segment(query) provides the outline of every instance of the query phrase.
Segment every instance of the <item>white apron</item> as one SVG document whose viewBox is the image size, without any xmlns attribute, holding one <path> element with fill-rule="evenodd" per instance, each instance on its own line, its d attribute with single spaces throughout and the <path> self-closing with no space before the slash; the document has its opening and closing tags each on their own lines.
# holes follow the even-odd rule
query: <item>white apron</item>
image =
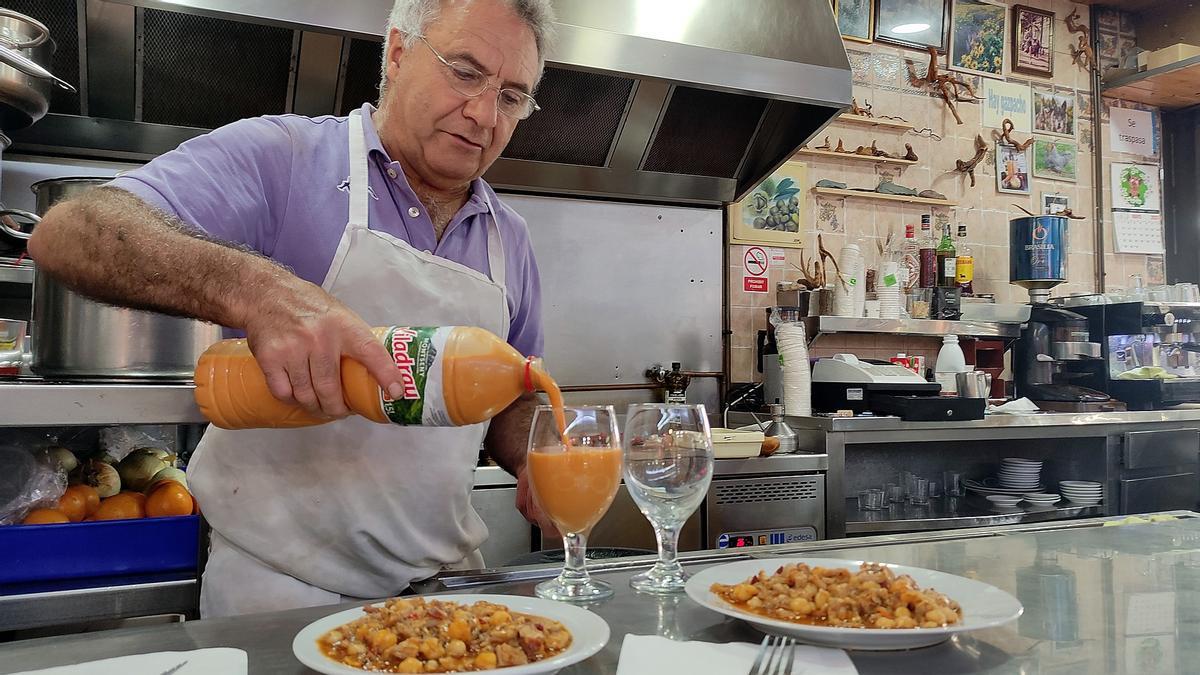
<svg viewBox="0 0 1200 675">
<path fill-rule="evenodd" d="M 215 533 L 202 588 L 201 615 L 218 616 L 339 602 L 341 597 L 372 598 L 398 594 L 412 581 L 430 577 L 444 567 L 458 566 L 475 553 L 488 531 L 468 500 L 486 424 L 455 428 L 408 427 L 379 424 L 354 416 L 328 424 L 301 429 L 229 431 L 209 426 L 188 468 L 189 483 Z M 394 236 L 368 228 L 368 161 L 360 112 L 349 115 L 350 200 L 349 219 L 322 287 L 361 316 L 368 325 L 476 325 L 503 336 L 510 326 L 504 282 L 505 258 L 493 208 L 486 194 L 490 278 L 463 265 L 417 250 Z"/>
</svg>

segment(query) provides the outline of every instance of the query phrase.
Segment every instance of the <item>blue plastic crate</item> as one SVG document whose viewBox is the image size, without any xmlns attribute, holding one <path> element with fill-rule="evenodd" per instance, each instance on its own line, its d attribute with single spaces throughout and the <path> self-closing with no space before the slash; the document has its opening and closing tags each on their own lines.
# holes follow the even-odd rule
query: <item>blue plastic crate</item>
<svg viewBox="0 0 1200 675">
<path fill-rule="evenodd" d="M 196 515 L 56 524 L 0 526 L 0 585 L 101 577 L 196 571 L 198 563 L 200 517 Z"/>
</svg>

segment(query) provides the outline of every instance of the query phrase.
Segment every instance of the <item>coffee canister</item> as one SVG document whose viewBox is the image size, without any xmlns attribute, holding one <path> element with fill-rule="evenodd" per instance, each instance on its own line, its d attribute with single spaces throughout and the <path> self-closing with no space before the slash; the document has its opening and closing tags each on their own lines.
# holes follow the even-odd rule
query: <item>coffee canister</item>
<svg viewBox="0 0 1200 675">
<path fill-rule="evenodd" d="M 1066 281 L 1067 237 L 1068 218 L 1062 216 L 1043 215 L 1017 218 L 1010 220 L 1010 239 L 1009 243 L 1010 265 L 1010 282 L 1031 290 L 1031 295 L 1047 296 L 1050 288 Z"/>
</svg>

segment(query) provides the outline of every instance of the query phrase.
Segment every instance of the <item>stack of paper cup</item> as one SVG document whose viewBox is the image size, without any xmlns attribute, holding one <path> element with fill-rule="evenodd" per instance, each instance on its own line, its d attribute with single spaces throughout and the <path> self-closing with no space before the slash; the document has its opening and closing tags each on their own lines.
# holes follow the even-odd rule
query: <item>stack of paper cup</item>
<svg viewBox="0 0 1200 675">
<path fill-rule="evenodd" d="M 838 260 L 838 272 L 834 284 L 834 315 L 841 317 L 862 317 L 864 312 L 866 283 L 865 278 L 865 262 L 859 246 L 855 244 L 849 244 L 842 248 Z"/>
<path fill-rule="evenodd" d="M 805 331 L 802 323 L 783 323 L 776 327 L 775 332 L 776 342 L 782 367 L 782 382 L 784 411 L 786 415 L 811 416 L 811 376 Z"/>
<path fill-rule="evenodd" d="M 902 281 L 899 262 L 888 262 L 879 266 L 876 278 L 876 291 L 879 302 L 879 316 L 883 319 L 895 319 L 900 318 L 902 305 L 901 296 Z"/>
</svg>

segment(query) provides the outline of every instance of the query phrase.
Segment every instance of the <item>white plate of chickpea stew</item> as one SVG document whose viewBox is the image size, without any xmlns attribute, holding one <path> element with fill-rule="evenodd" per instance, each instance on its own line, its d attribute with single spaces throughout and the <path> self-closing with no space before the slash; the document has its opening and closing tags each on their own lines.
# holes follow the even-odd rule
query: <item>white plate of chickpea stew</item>
<svg viewBox="0 0 1200 675">
<path fill-rule="evenodd" d="M 330 675 L 356 675 L 366 672 L 401 673 L 439 673 L 499 671 L 509 675 L 528 675 L 553 672 L 594 655 L 608 642 L 610 631 L 606 621 L 590 611 L 564 603 L 524 596 L 456 594 L 452 595 L 400 597 L 334 614 L 307 625 L 293 640 L 293 653 L 306 667 Z"/>
<path fill-rule="evenodd" d="M 691 599 L 716 612 L 746 621 L 763 632 L 789 636 L 810 644 L 851 649 L 874 650 L 909 649 L 937 644 L 957 633 L 999 626 L 1018 619 L 1024 608 L 1014 596 L 991 585 L 951 574 L 908 566 L 837 559 L 801 558 L 750 559 L 709 568 L 692 576 L 685 589 Z"/>
</svg>

